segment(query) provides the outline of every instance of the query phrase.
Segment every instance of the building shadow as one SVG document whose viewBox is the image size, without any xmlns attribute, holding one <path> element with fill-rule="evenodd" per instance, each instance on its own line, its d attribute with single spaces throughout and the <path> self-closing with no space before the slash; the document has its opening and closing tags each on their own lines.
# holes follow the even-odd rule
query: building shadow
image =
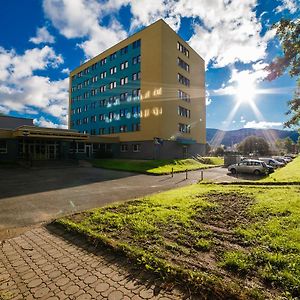
<svg viewBox="0 0 300 300">
<path fill-rule="evenodd" d="M 8 167 L 0 167 L 1 176 L 0 177 L 0 199 L 50 191 L 63 189 L 107 181 L 124 178 L 137 175 L 136 173 L 103 169 L 91 167 L 81 167 L 77 165 L 72 166 L 68 165 L 65 167 L 63 163 L 59 166 L 51 167 L 43 167 L 25 168 L 12 166 Z"/>
</svg>

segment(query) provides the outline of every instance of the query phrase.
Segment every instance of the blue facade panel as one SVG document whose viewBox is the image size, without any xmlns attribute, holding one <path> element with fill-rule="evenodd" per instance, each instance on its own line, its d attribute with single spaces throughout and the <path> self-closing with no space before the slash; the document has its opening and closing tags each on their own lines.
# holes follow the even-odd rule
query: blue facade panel
<svg viewBox="0 0 300 300">
<path fill-rule="evenodd" d="M 89 67 L 73 76 L 71 86 L 71 121 L 70 119 L 71 129 L 90 134 L 105 134 L 137 131 L 140 127 L 140 81 L 141 75 L 140 71 L 141 53 L 140 40 L 139 40 L 121 49 L 101 60 Z"/>
</svg>

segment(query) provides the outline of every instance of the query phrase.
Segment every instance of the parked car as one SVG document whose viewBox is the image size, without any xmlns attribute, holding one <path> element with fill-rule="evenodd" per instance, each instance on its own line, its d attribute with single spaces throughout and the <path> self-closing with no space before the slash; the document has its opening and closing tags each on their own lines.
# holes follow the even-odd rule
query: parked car
<svg viewBox="0 0 300 300">
<path fill-rule="evenodd" d="M 264 161 L 266 164 L 276 168 L 281 167 L 283 167 L 285 164 L 276 160 L 277 159 L 271 158 L 259 158 L 259 160 Z"/>
<path fill-rule="evenodd" d="M 274 169 L 272 166 L 268 166 L 265 162 L 258 160 L 246 159 L 248 160 L 244 160 L 239 163 L 231 165 L 228 168 L 228 172 L 229 170 L 232 174 L 241 173 L 249 173 L 257 175 L 266 174 L 270 173 L 274 171 Z"/>
<path fill-rule="evenodd" d="M 273 156 L 274 159 L 284 164 L 285 166 L 287 163 L 287 162 L 283 157 L 277 156 Z"/>
</svg>

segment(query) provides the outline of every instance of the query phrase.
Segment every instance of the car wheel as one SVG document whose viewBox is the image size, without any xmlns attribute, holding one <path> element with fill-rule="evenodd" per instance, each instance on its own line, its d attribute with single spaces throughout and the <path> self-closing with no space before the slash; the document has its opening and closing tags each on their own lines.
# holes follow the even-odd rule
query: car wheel
<svg viewBox="0 0 300 300">
<path fill-rule="evenodd" d="M 237 173 L 236 169 L 231 169 L 231 174 L 236 174 Z"/>
<path fill-rule="evenodd" d="M 260 175 L 262 173 L 258 170 L 255 170 L 254 173 L 254 175 Z"/>
</svg>

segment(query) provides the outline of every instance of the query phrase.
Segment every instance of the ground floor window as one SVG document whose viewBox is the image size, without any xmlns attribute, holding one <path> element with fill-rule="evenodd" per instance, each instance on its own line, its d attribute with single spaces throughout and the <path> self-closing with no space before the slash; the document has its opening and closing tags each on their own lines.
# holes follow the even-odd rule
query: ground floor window
<svg viewBox="0 0 300 300">
<path fill-rule="evenodd" d="M 0 140 L 0 153 L 4 154 L 7 153 L 7 141 L 5 140 Z"/>
<path fill-rule="evenodd" d="M 123 152 L 127 152 L 128 150 L 128 145 L 126 144 L 121 144 L 120 147 L 120 151 Z"/>
<path fill-rule="evenodd" d="M 133 152 L 140 152 L 141 148 L 141 145 L 139 144 L 133 144 Z"/>
</svg>

